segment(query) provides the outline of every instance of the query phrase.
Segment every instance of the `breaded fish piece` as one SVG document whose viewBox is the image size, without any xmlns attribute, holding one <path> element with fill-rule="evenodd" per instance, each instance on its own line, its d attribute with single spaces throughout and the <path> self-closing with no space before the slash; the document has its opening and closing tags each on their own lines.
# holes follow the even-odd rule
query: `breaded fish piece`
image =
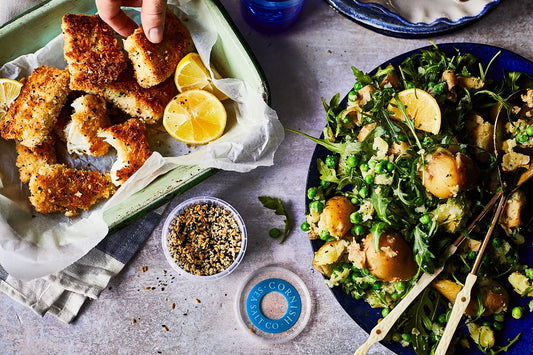
<svg viewBox="0 0 533 355">
<path fill-rule="evenodd" d="M 155 44 L 149 41 L 145 35 L 142 26 L 138 27 L 124 42 L 124 48 L 128 53 L 129 58 L 133 62 L 135 74 L 137 81 L 141 87 L 148 88 L 161 83 L 171 76 L 174 72 L 179 61 L 187 54 L 194 50 L 194 45 L 191 36 L 189 32 L 176 15 L 167 9 L 165 20 L 165 25 L 162 42 Z"/>
<path fill-rule="evenodd" d="M 109 198 L 116 190 L 116 188 L 111 181 L 109 173 L 104 173 L 93 171 L 69 168 L 62 164 L 55 164 L 43 166 L 39 169 L 38 173 L 32 176 L 29 182 L 29 188 L 31 193 L 30 200 L 31 204 L 35 207 L 36 211 L 45 214 L 55 212 L 63 212 L 65 216 L 70 217 L 77 215 L 81 210 L 86 210 L 101 199 Z"/>
<path fill-rule="evenodd" d="M 71 87 L 77 87 L 82 86 L 86 83 L 90 83 L 96 85 L 103 85 L 118 78 L 120 74 L 127 66 L 127 59 L 125 54 L 120 47 L 111 27 L 107 24 L 97 15 L 92 16 L 81 14 L 66 14 L 62 20 L 62 29 L 64 36 L 64 57 L 67 63 L 67 68 L 71 75 Z"/>
<path fill-rule="evenodd" d="M 33 148 L 29 148 L 16 141 L 16 150 L 18 154 L 17 156 L 16 165 L 19 169 L 19 174 L 20 180 L 24 183 L 28 183 L 31 177 L 39 172 L 40 167 L 57 163 L 57 160 L 55 146 L 55 138 L 50 137 L 40 145 Z"/>
<path fill-rule="evenodd" d="M 106 106 L 106 102 L 101 98 L 94 95 L 89 94 L 80 97 L 73 101 L 72 105 L 74 112 L 71 117 L 71 121 L 67 125 L 65 129 L 65 134 L 67 141 L 67 149 L 70 154 L 75 154 L 97 156 L 105 155 L 108 152 L 109 146 L 102 137 L 97 137 L 98 129 L 110 127 L 111 123 Z"/>
<path fill-rule="evenodd" d="M 68 71 L 42 65 L 34 70 L 23 86 L 19 95 L 15 101 L 10 107 L 0 127 L 3 139 L 15 139 L 25 146 L 31 148 L 35 147 L 43 143 L 50 134 L 57 120 L 57 118 L 65 102 L 70 91 L 68 83 L 69 81 L 69 75 Z"/>
<path fill-rule="evenodd" d="M 104 86 L 99 86 L 90 84 L 83 87 L 76 87 L 76 89 L 85 91 L 85 92 L 102 96 L 107 101 L 112 103 L 132 117 L 141 118 L 146 124 L 154 124 L 158 122 L 163 115 L 165 107 L 176 94 L 177 90 L 171 78 L 156 86 L 147 89 L 140 87 L 133 75 L 133 71 L 130 67 L 125 70 L 117 81 L 111 82 Z"/>
<path fill-rule="evenodd" d="M 105 138 L 106 142 L 115 148 L 117 152 L 117 159 L 113 165 L 110 173 L 114 184 L 120 186 L 142 166 L 152 153 L 148 143 L 146 131 L 144 124 L 141 120 L 133 118 L 122 124 L 114 125 L 106 129 L 100 130 L 99 136 Z"/>
</svg>

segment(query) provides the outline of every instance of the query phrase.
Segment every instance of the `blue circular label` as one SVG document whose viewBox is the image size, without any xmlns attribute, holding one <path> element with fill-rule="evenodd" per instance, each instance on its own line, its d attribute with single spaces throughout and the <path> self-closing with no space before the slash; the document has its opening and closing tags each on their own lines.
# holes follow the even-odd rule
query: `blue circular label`
<svg viewBox="0 0 533 355">
<path fill-rule="evenodd" d="M 271 278 L 260 281 L 252 288 L 247 296 L 246 307 L 247 314 L 252 324 L 262 331 L 269 333 L 280 333 L 288 330 L 296 323 L 301 313 L 302 306 L 300 296 L 294 286 L 284 280 L 276 278 Z M 261 302 L 264 297 L 271 292 L 277 292 L 284 296 L 287 302 L 287 309 L 284 315 L 278 319 L 271 319 L 265 316 L 261 307 Z"/>
</svg>

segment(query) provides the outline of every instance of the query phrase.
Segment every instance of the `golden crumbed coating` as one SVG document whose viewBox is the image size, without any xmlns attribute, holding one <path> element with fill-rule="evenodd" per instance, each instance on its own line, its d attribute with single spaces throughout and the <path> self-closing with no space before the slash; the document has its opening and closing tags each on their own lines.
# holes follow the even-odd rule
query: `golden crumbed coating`
<svg viewBox="0 0 533 355">
<path fill-rule="evenodd" d="M 24 183 L 28 183 L 32 175 L 37 174 L 40 168 L 41 167 L 50 164 L 55 164 L 57 161 L 55 146 L 55 140 L 51 136 L 40 145 L 33 148 L 29 148 L 16 141 L 16 150 L 18 154 L 17 156 L 16 165 L 19 169 L 19 174 L 20 180 Z"/>
<path fill-rule="evenodd" d="M 68 14 L 63 17 L 62 24 L 62 28 L 64 36 L 64 57 L 67 62 L 67 68 L 71 75 L 71 83 L 78 83 L 73 86 L 82 85 L 87 82 L 97 85 L 102 85 L 110 81 L 116 80 L 122 71 L 126 68 L 127 64 L 126 56 L 120 47 L 111 27 L 107 24 L 97 15 L 90 16 L 82 14 Z"/>
<path fill-rule="evenodd" d="M 110 174 L 93 171 L 68 168 L 64 165 L 60 164 L 42 166 L 37 173 L 31 177 L 29 184 L 29 188 L 31 193 L 30 200 L 31 204 L 35 207 L 36 211 L 45 214 L 55 212 L 62 212 L 68 217 L 74 216 L 78 214 L 80 210 L 86 210 L 101 199 L 109 198 L 116 190 L 116 188 L 111 181 Z"/>
<path fill-rule="evenodd" d="M 67 140 L 67 149 L 70 154 L 79 154 L 95 156 L 101 156 L 108 152 L 109 146 L 102 138 L 97 136 L 98 129 L 109 127 L 111 124 L 105 102 L 102 98 L 89 94 L 77 98 L 72 104 L 74 111 L 71 117 L 71 122 L 65 127 L 65 133 Z"/>
<path fill-rule="evenodd" d="M 132 117 L 141 118 L 146 124 L 155 124 L 162 118 L 165 107 L 176 94 L 177 90 L 171 78 L 156 86 L 147 89 L 140 87 L 133 75 L 132 69 L 129 66 L 122 74 L 117 81 L 111 82 L 103 86 L 89 84 L 82 87 L 76 87 L 77 90 L 82 90 L 88 93 L 94 94 L 102 96 L 105 100 L 112 103 Z"/>
<path fill-rule="evenodd" d="M 1 124 L 1 134 L 4 139 L 14 139 L 18 140 L 25 146 L 32 148 L 41 144 L 50 134 L 56 122 L 58 116 L 67 98 L 69 91 L 68 80 L 69 82 L 69 75 L 67 71 L 49 67 L 42 65 L 35 69 L 23 86 L 21 91 L 15 102 L 11 105 L 9 110 Z"/>
<path fill-rule="evenodd" d="M 167 9 L 162 42 L 155 44 L 149 41 L 145 35 L 142 26 L 138 27 L 124 42 L 124 47 L 127 52 L 130 59 L 133 63 L 135 74 L 137 81 L 141 87 L 148 88 L 156 85 L 162 82 L 171 76 L 174 72 L 179 61 L 187 54 L 194 50 L 194 45 L 190 33 L 174 13 Z"/>
<path fill-rule="evenodd" d="M 132 118 L 122 124 L 114 125 L 106 129 L 100 130 L 99 136 L 104 137 L 108 143 L 116 149 L 117 153 L 117 160 L 113 165 L 111 171 L 112 180 L 117 186 L 122 184 L 140 168 L 152 153 L 148 143 L 146 129 L 143 122 L 138 119 Z"/>
</svg>

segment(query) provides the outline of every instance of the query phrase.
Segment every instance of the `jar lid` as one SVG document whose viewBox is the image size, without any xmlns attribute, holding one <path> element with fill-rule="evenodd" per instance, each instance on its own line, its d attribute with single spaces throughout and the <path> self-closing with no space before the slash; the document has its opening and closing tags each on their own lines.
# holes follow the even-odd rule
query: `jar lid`
<svg viewBox="0 0 533 355">
<path fill-rule="evenodd" d="M 280 266 L 270 265 L 253 272 L 243 283 L 237 294 L 236 307 L 237 318 L 247 332 L 256 338 L 271 343 L 279 343 L 293 339 L 304 329 L 310 318 L 312 304 L 309 292 L 305 284 L 295 273 Z"/>
</svg>

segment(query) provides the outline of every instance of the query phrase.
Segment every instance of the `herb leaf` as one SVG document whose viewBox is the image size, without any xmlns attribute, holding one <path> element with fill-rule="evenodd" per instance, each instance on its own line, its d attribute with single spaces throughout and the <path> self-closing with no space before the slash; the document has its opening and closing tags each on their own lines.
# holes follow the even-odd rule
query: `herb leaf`
<svg viewBox="0 0 533 355">
<path fill-rule="evenodd" d="M 264 207 L 270 209 L 274 211 L 276 215 L 280 215 L 285 217 L 284 222 L 285 226 L 283 236 L 280 241 L 280 244 L 284 242 L 290 232 L 291 226 L 291 221 L 288 214 L 285 209 L 280 199 L 278 199 L 266 196 L 259 196 L 258 198 Z"/>
</svg>

